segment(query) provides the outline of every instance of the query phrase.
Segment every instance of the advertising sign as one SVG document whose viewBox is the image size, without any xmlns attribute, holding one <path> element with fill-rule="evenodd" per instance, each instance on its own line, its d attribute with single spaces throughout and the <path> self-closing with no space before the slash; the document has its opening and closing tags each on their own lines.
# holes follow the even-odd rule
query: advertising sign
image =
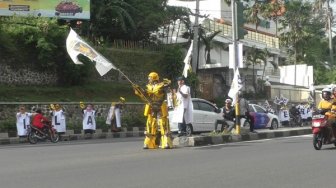
<svg viewBox="0 0 336 188">
<path fill-rule="evenodd" d="M 34 16 L 51 17 L 55 17 L 63 19 L 90 19 L 90 0 L 0 0 L 0 16 L 10 16 L 14 15 L 25 16 L 31 15 Z"/>
</svg>

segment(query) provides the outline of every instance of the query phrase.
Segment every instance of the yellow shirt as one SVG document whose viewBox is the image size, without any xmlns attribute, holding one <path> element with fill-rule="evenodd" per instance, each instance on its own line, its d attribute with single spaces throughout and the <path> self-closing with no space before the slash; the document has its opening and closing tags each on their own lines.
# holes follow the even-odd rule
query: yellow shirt
<svg viewBox="0 0 336 188">
<path fill-rule="evenodd" d="M 324 100 L 323 98 L 322 102 L 321 100 L 318 106 L 318 109 L 326 109 L 324 110 L 332 109 L 332 106 L 333 100 Z"/>
</svg>

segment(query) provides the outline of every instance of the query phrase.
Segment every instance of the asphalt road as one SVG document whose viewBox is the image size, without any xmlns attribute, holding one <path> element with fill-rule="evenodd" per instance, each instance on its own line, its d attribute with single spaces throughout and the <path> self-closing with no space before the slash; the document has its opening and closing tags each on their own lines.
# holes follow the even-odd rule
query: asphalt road
<svg viewBox="0 0 336 188">
<path fill-rule="evenodd" d="M 182 188 L 193 187 L 202 188 L 206 187 L 213 188 L 242 188 L 246 187 L 251 188 L 318 188 L 335 188 L 335 149 L 330 145 L 326 146 L 320 151 L 314 151 L 311 141 L 311 136 L 303 136 L 301 137 L 281 138 L 269 140 L 235 143 L 208 147 L 180 148 L 168 150 L 141 150 L 142 138 L 113 139 L 109 140 L 90 140 L 74 142 L 63 142 L 55 144 L 41 143 L 34 145 L 22 145 L 0 146 L 0 187 L 7 188 L 17 188 L 21 187 L 30 188 L 108 188 L 140 188 L 144 187 L 166 188 L 175 187 Z"/>
</svg>

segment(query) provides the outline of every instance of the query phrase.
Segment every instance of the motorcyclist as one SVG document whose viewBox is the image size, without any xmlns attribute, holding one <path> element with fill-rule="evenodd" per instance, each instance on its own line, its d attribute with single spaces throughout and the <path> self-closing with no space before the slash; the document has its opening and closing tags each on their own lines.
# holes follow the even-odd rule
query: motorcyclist
<svg viewBox="0 0 336 188">
<path fill-rule="evenodd" d="M 332 107 L 333 99 L 331 97 L 332 93 L 332 89 L 330 88 L 324 88 L 322 91 L 322 99 L 319 104 L 318 106 L 318 110 L 322 113 L 324 114 L 329 111 L 330 111 Z"/>
<path fill-rule="evenodd" d="M 331 110 L 331 114 L 329 119 L 330 119 L 332 131 L 333 131 L 334 138 L 336 138 L 336 88 L 335 86 L 332 90 L 332 101 L 333 99 Z"/>
<path fill-rule="evenodd" d="M 43 131 L 45 128 L 45 122 L 49 122 L 49 120 L 45 117 L 42 115 L 42 113 L 41 109 L 37 109 L 36 111 L 36 115 L 34 116 L 32 121 L 32 125 L 40 131 L 40 133 L 44 134 L 43 132 L 45 131 Z"/>
<path fill-rule="evenodd" d="M 328 87 L 322 90 L 322 99 L 319 104 L 318 107 L 318 109 L 320 113 L 326 115 L 328 119 L 327 122 L 330 126 L 331 125 L 335 124 L 335 113 L 333 113 L 331 112 L 334 101 L 334 100 L 332 97 L 332 89 Z M 334 133 L 330 136 L 332 136 L 331 141 L 333 141 L 335 140 L 334 131 L 331 131 Z M 335 109 L 336 111 L 336 108 Z"/>
</svg>

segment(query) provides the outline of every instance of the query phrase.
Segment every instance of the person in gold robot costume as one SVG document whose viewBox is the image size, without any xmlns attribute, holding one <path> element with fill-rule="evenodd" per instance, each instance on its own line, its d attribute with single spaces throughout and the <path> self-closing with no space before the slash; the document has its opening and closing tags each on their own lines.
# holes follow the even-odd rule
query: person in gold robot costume
<svg viewBox="0 0 336 188">
<path fill-rule="evenodd" d="M 157 135 L 158 126 L 160 126 L 161 139 L 160 140 L 160 147 L 164 149 L 172 148 L 172 143 L 170 135 L 170 129 L 168 121 L 168 111 L 167 102 L 165 101 L 166 95 L 166 91 L 165 93 L 166 88 L 170 85 L 171 81 L 167 79 L 163 79 L 163 81 L 159 81 L 159 75 L 155 72 L 151 72 L 148 76 L 148 83 L 145 90 L 141 88 L 137 85 L 133 84 L 133 87 L 136 95 L 140 97 L 142 100 L 146 102 L 144 114 L 147 118 L 144 144 L 143 149 L 153 149 L 158 148 Z"/>
</svg>

